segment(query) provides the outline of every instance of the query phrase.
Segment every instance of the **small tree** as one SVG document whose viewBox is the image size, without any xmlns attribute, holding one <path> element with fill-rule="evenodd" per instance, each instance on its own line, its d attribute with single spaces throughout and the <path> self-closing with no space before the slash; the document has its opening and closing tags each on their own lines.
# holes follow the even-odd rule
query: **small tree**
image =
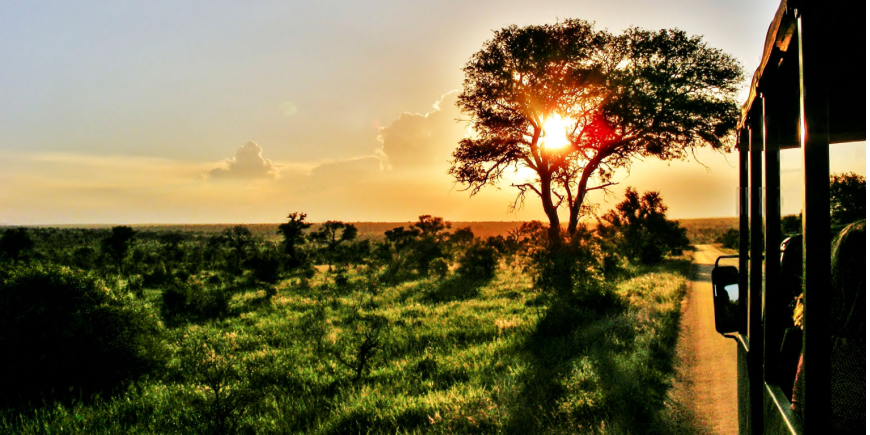
<svg viewBox="0 0 870 435">
<path fill-rule="evenodd" d="M 432 261 L 438 258 L 449 258 L 446 244 L 449 234 L 447 230 L 451 229 L 451 224 L 445 221 L 440 217 L 434 217 L 430 215 L 422 215 L 414 226 L 420 232 L 412 245 L 411 260 L 414 264 L 418 274 L 425 276 L 429 271 L 429 267 Z"/>
<path fill-rule="evenodd" d="M 288 258 L 287 267 L 292 270 L 299 267 L 306 263 L 306 257 L 300 248 L 305 242 L 305 230 L 311 227 L 311 223 L 305 222 L 307 215 L 304 213 L 293 212 L 288 215 L 289 221 L 278 226 L 278 233 L 283 236 L 282 246 L 284 251 Z"/>
<path fill-rule="evenodd" d="M 451 234 L 449 236 L 449 241 L 455 248 L 463 249 L 468 246 L 474 242 L 475 236 L 473 232 L 470 227 L 463 227 L 457 229 Z"/>
<path fill-rule="evenodd" d="M 684 248 L 688 247 L 690 242 L 686 234 L 686 230 L 680 227 L 676 221 L 670 221 L 666 219 L 667 208 L 658 192 L 646 192 L 642 197 L 632 187 L 626 189 L 625 200 L 617 205 L 615 210 L 608 212 L 599 222 L 599 233 L 605 235 L 609 233 L 616 236 L 616 242 L 620 249 L 627 257 L 645 264 L 653 264 L 661 261 L 665 254 L 678 252 Z"/>
<path fill-rule="evenodd" d="M 104 254 L 109 256 L 117 265 L 119 273 L 123 273 L 123 262 L 130 249 L 133 240 L 137 232 L 128 226 L 116 226 L 112 227 L 110 235 L 102 240 L 101 247 Z"/>
<path fill-rule="evenodd" d="M 242 271 L 242 267 L 248 258 L 251 250 L 255 244 L 254 236 L 248 228 L 242 225 L 237 225 L 230 228 L 224 229 L 221 234 L 222 241 L 229 249 L 231 262 L 230 267 L 234 272 Z"/>
<path fill-rule="evenodd" d="M 315 232 L 309 235 L 309 238 L 316 243 L 323 245 L 322 253 L 325 260 L 331 266 L 339 259 L 339 249 L 343 242 L 346 245 L 354 241 L 358 233 L 357 228 L 352 224 L 346 223 L 339 221 L 327 221 Z"/>
</svg>

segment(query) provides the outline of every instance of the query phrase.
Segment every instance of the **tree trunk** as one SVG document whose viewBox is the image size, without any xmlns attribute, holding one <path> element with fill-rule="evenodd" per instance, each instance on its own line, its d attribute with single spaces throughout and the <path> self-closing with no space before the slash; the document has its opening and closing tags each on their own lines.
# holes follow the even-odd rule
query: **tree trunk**
<svg viewBox="0 0 870 435">
<path fill-rule="evenodd" d="M 602 152 L 591 159 L 584 169 L 578 183 L 577 193 L 574 202 L 570 208 L 568 230 L 569 236 L 573 236 L 576 232 L 579 224 L 579 216 L 580 208 L 584 202 L 586 193 L 587 193 L 588 181 L 590 177 L 598 167 L 600 163 L 605 156 Z"/>
<path fill-rule="evenodd" d="M 551 194 L 551 176 L 543 176 L 541 179 L 541 196 L 544 210 L 549 220 L 548 237 L 549 245 L 552 247 L 561 243 L 561 234 L 560 221 L 555 204 L 553 202 Z"/>
</svg>

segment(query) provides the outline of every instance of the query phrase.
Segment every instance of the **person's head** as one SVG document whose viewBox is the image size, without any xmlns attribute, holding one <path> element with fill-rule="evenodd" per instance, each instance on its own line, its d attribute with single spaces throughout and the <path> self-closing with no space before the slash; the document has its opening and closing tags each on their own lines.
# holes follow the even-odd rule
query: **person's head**
<svg viewBox="0 0 870 435">
<path fill-rule="evenodd" d="M 865 337 L 866 265 L 866 243 L 865 220 L 860 220 L 845 227 L 834 239 L 832 245 L 831 294 L 832 334 L 839 337 L 850 338 L 861 338 Z"/>
</svg>

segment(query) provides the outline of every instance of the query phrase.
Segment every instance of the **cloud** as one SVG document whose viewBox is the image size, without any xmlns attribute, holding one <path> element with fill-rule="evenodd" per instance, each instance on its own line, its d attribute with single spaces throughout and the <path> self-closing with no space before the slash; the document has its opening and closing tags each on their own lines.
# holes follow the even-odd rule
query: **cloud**
<svg viewBox="0 0 870 435">
<path fill-rule="evenodd" d="M 226 159 L 227 168 L 215 168 L 208 172 L 207 177 L 211 179 L 244 179 L 267 178 L 274 178 L 278 176 L 278 167 L 272 164 L 271 160 L 263 159 L 262 154 L 262 148 L 253 141 L 249 141 L 237 150 L 233 159 Z"/>
<path fill-rule="evenodd" d="M 446 172 L 454 149 L 465 134 L 464 124 L 455 121 L 461 115 L 455 104 L 457 95 L 455 91 L 444 95 L 434 105 L 434 110 L 425 114 L 413 113 L 404 113 L 390 125 L 380 128 L 378 139 L 381 145 L 376 154 L 383 156 L 388 168 L 395 169 L 417 169 L 428 166 L 441 172 Z"/>
</svg>

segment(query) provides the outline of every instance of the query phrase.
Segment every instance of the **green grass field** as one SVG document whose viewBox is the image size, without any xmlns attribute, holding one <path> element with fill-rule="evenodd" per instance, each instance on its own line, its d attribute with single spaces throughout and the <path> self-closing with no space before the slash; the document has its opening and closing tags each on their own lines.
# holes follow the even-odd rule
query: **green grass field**
<svg viewBox="0 0 870 435">
<path fill-rule="evenodd" d="M 613 302 L 599 306 L 555 304 L 533 289 L 530 278 L 518 267 L 504 264 L 494 280 L 484 285 L 465 282 L 453 275 L 443 279 L 429 278 L 389 285 L 377 284 L 361 269 L 351 272 L 347 283 L 337 284 L 330 273 L 319 272 L 311 281 L 287 280 L 278 284 L 276 296 L 268 297 L 264 288 L 250 288 L 234 293 L 227 312 L 219 318 L 165 325 L 165 344 L 172 355 L 165 369 L 135 383 L 118 396 L 40 405 L 23 412 L 9 409 L 0 413 L 0 433 L 242 433 L 371 434 L 592 433 L 655 433 L 660 424 L 671 376 L 680 305 L 690 264 L 682 257 L 652 268 L 630 268 L 612 284 Z M 145 289 L 142 299 L 146 308 L 158 313 L 160 291 Z"/>
</svg>

